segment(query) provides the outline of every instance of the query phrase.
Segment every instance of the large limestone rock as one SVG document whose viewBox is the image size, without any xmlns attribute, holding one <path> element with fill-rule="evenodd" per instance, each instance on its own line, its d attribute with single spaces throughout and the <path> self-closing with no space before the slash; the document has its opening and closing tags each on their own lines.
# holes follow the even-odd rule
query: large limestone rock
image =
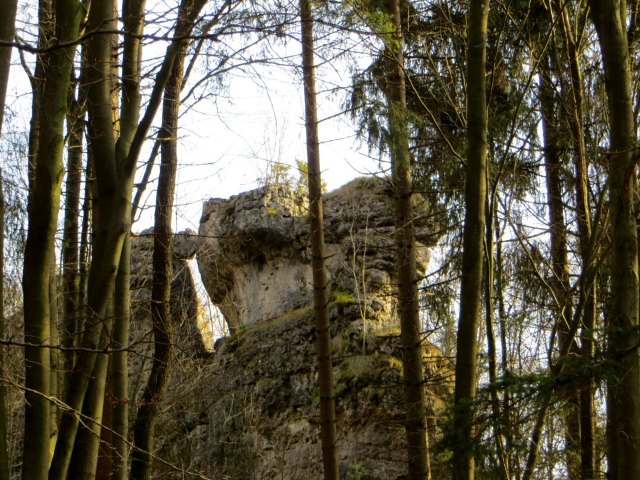
<svg viewBox="0 0 640 480">
<path fill-rule="evenodd" d="M 200 231 L 201 243 L 197 256 L 202 279 L 213 301 L 221 307 L 233 334 L 218 340 L 214 354 L 196 367 L 169 399 L 170 407 L 159 424 L 158 456 L 168 461 L 158 465 L 153 478 L 222 478 L 244 480 L 280 479 L 301 480 L 321 478 L 315 331 L 312 306 L 310 254 L 305 199 L 286 189 L 263 188 L 224 200 L 216 198 L 205 203 Z M 398 321 L 395 315 L 395 285 L 392 198 L 387 184 L 383 180 L 359 179 L 326 196 L 325 209 L 327 256 L 331 296 L 329 308 L 336 390 L 337 444 L 342 479 L 399 480 L 406 474 L 406 450 L 403 423 L 402 365 Z M 423 352 L 431 441 L 436 441 L 443 404 L 442 398 L 449 394 L 450 369 L 435 347 L 425 342 Z M 420 270 L 426 267 L 429 247 L 435 240 L 427 206 L 419 201 L 415 206 Z M 434 479 L 444 475 L 434 461 Z"/>
<path fill-rule="evenodd" d="M 219 306 L 232 332 L 241 327 L 274 318 L 312 302 L 312 278 L 306 197 L 285 187 L 264 187 L 226 199 L 211 199 L 205 203 L 200 228 L 202 246 L 198 254 L 198 263 L 203 282 L 213 302 Z M 329 287 L 333 295 L 354 297 L 372 312 L 363 312 L 363 318 L 375 314 L 382 308 L 388 320 L 393 316 L 394 306 L 391 299 L 394 288 L 394 272 L 393 203 L 390 186 L 385 181 L 373 178 L 358 179 L 327 195 L 324 202 L 326 263 L 331 283 Z M 418 241 L 418 269 L 424 271 L 428 258 L 427 246 L 435 242 L 434 227 L 428 222 L 429 212 L 425 203 L 419 199 L 416 203 L 416 233 Z"/>
<path fill-rule="evenodd" d="M 155 479 L 187 478 L 192 479 L 268 480 L 276 479 L 307 480 L 322 478 L 318 391 L 315 352 L 316 339 L 312 308 L 302 307 L 270 321 L 249 325 L 236 335 L 219 340 L 212 358 L 195 370 L 191 382 L 186 375 L 179 392 L 175 390 L 167 400 L 172 408 L 159 423 L 158 437 L 164 439 L 156 454 L 167 462 L 156 466 Z M 406 474 L 406 448 L 403 424 L 402 360 L 397 329 L 370 331 L 366 336 L 354 302 L 331 303 L 333 369 L 336 389 L 337 448 L 341 480 L 402 480 Z M 425 344 L 423 355 L 425 370 L 430 439 L 434 445 L 439 436 L 444 403 L 442 399 L 448 395 L 451 371 L 435 347 Z M 443 467 L 434 456 L 432 460 L 433 478 L 445 478 Z M 174 465 L 179 465 L 184 470 L 176 472 Z"/>
</svg>

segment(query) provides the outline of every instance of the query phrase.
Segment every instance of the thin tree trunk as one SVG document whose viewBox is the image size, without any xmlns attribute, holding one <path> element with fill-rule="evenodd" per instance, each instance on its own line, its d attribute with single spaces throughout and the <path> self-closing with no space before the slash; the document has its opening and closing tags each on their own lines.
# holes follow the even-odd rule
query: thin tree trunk
<svg viewBox="0 0 640 480">
<path fill-rule="evenodd" d="M 477 338 L 480 319 L 480 302 L 482 291 L 484 212 L 488 176 L 487 155 L 487 133 L 486 74 L 486 41 L 489 0 L 471 0 L 467 28 L 467 79 L 466 83 L 467 121 L 467 168 L 465 188 L 465 217 L 463 239 L 463 253 L 460 316 L 458 329 L 455 377 L 455 397 L 453 426 L 454 432 L 454 447 L 452 466 L 454 480 L 473 480 L 475 472 L 474 447 L 474 408 L 477 378 Z"/>
<path fill-rule="evenodd" d="M 108 353 L 99 353 L 96 360 L 92 377 L 82 408 L 83 422 L 77 433 L 68 475 L 69 479 L 92 479 L 96 477 L 101 434 L 103 425 L 104 401 L 106 386 L 105 380 L 108 367 L 109 357 Z M 112 321 L 111 307 L 105 315 L 105 324 L 100 345 L 101 350 L 107 348 L 110 340 L 108 334 Z"/>
<path fill-rule="evenodd" d="M 130 228 L 128 228 L 124 238 L 117 275 L 115 281 L 113 346 L 116 351 L 112 356 L 112 378 L 113 402 L 112 412 L 113 440 L 111 460 L 114 480 L 124 480 L 128 477 L 129 438 L 129 398 L 128 385 L 129 379 L 127 346 L 129 341 L 130 308 Z M 125 41 L 123 54 L 122 97 L 121 136 L 117 145 L 123 152 L 118 154 L 118 158 L 124 158 L 125 147 L 129 149 L 139 117 L 138 111 L 140 107 L 141 44 L 138 40 Z M 123 23 L 125 30 L 134 34 L 142 34 L 144 26 L 145 0 L 129 0 L 124 2 Z M 132 220 L 131 209 L 124 212 L 125 224 L 130 225 Z M 132 193 L 129 188 L 129 199 Z"/>
<path fill-rule="evenodd" d="M 88 272 L 91 247 L 89 237 L 91 226 L 92 207 L 93 197 L 91 185 L 92 167 L 91 169 L 90 159 L 87 159 L 85 171 L 85 180 L 82 211 L 82 224 L 80 232 L 79 259 L 79 273 L 78 304 L 79 308 L 77 322 L 78 328 L 85 324 L 87 310 L 88 282 Z M 79 339 L 74 339 L 74 346 L 80 344 Z M 65 382 L 65 391 L 68 384 L 68 382 Z M 74 368 L 75 366 L 75 353 L 74 355 Z M 71 375 L 73 370 L 67 373 Z"/>
<path fill-rule="evenodd" d="M 501 362 L 502 375 L 506 377 L 510 374 L 509 352 L 507 328 L 507 314 L 505 306 L 504 290 L 502 274 L 504 267 L 502 248 L 503 241 L 499 225 L 495 221 L 495 243 L 496 247 L 495 264 L 494 272 L 495 272 L 496 297 L 500 330 Z M 514 434 L 513 429 L 511 407 L 511 397 L 508 389 L 505 389 L 502 400 L 502 411 L 503 433 L 505 440 L 505 450 L 510 468 L 515 476 L 515 478 L 520 478 L 520 459 L 516 450 L 512 448 Z"/>
<path fill-rule="evenodd" d="M 320 394 L 320 421 L 324 480 L 337 480 L 339 475 L 336 445 L 335 404 L 331 350 L 330 322 L 327 307 L 327 276 L 324 259 L 324 238 L 322 188 L 318 131 L 315 73 L 313 26 L 312 8 L 310 0 L 300 0 L 302 39 L 302 56 L 304 85 L 308 176 L 309 215 L 311 239 L 315 322 L 316 320 L 318 375 Z"/>
<path fill-rule="evenodd" d="M 580 327 L 580 322 L 583 317 L 588 304 L 591 290 L 595 279 L 596 272 L 594 267 L 591 263 L 583 266 L 579 282 L 580 286 L 578 300 L 568 329 L 566 333 L 566 341 L 561 344 L 561 348 L 558 357 L 558 361 L 550 366 L 550 374 L 552 378 L 558 378 L 564 373 L 567 363 L 563 360 L 569 353 L 570 348 Z M 522 476 L 522 480 L 532 480 L 539 456 L 539 449 L 546 417 L 551 404 L 553 393 L 552 389 L 545 389 L 539 396 L 538 400 L 540 407 L 531 434 L 531 439 L 528 450 L 525 470 Z"/>
<path fill-rule="evenodd" d="M 0 381 L 0 480 L 8 480 L 10 473 L 10 462 L 7 437 L 7 417 L 6 398 L 7 388 L 4 381 Z M 4 284 L 4 233 L 5 201 L 3 189 L 3 173 L 0 165 L 0 339 L 5 337 Z M 0 135 L 2 132 L 4 111 L 9 74 L 12 48 L 0 48 Z M 17 0 L 10 0 L 6 3 L 0 27 L 0 40 L 11 41 L 14 35 Z M 4 346 L 0 345 L 0 365 L 4 365 Z"/>
<path fill-rule="evenodd" d="M 80 196 L 82 180 L 82 167 L 84 126 L 83 122 L 84 110 L 83 101 L 74 94 L 75 88 L 71 88 L 69 93 L 70 107 L 67 117 L 67 127 L 69 139 L 67 149 L 67 167 L 65 209 L 62 254 L 63 278 L 63 325 L 62 346 L 66 348 L 63 364 L 66 377 L 72 371 L 75 359 L 73 347 L 77 346 L 77 339 L 79 330 L 80 306 L 79 289 L 80 285 L 79 264 L 79 240 Z"/>
<path fill-rule="evenodd" d="M 567 231 L 564 214 L 564 205 L 562 196 L 563 188 L 561 176 L 563 167 L 558 142 L 557 112 L 555 96 L 547 58 L 539 63 L 540 77 L 540 100 L 542 115 L 542 124 L 544 148 L 545 177 L 547 189 L 547 203 L 549 211 L 550 231 L 550 250 L 552 274 L 551 286 L 554 296 L 554 305 L 560 350 L 564 350 L 571 317 L 569 270 L 567 248 Z M 576 394 L 569 397 L 563 413 L 566 426 L 565 437 L 566 444 L 565 453 L 569 480 L 578 480 L 580 473 L 580 459 L 579 455 L 580 441 L 579 395 L 576 390 Z M 572 344 L 567 350 L 573 352 L 577 351 L 577 346 L 572 339 Z"/>
<path fill-rule="evenodd" d="M 111 454 L 112 476 L 113 480 L 126 480 L 128 476 L 128 467 L 129 445 L 128 437 L 129 427 L 129 394 L 128 387 L 129 379 L 127 347 L 129 342 L 130 304 L 130 256 L 131 242 L 130 235 L 126 235 L 123 244 L 120 263 L 116 280 L 114 301 L 114 332 L 112 342 L 115 351 L 112 355 L 112 385 L 113 401 L 112 424 L 113 429 Z"/>
<path fill-rule="evenodd" d="M 88 283 L 87 314 L 82 328 L 83 332 L 81 344 L 84 350 L 78 353 L 75 365 L 65 392 L 65 403 L 74 411 L 82 411 L 86 392 L 92 378 L 105 317 L 106 305 L 112 291 L 112 282 L 116 269 L 112 265 L 119 256 L 119 245 L 111 245 L 111 237 L 118 231 L 107 234 L 111 210 L 116 203 L 114 199 L 117 186 L 115 177 L 113 128 L 111 114 L 111 35 L 96 35 L 87 42 L 84 54 L 86 66 L 83 70 L 83 85 L 86 89 L 87 104 L 89 116 L 88 129 L 88 139 L 92 164 L 97 181 L 97 188 L 93 194 L 93 232 L 92 257 Z M 65 479 L 76 439 L 79 416 L 73 411 L 64 411 L 61 418 L 60 433 L 50 470 L 50 479 Z M 87 26 L 89 31 L 113 28 L 113 0 L 91 3 Z M 80 452 L 75 452 L 75 460 L 79 461 Z"/>
<path fill-rule="evenodd" d="M 576 206 L 581 260 L 584 266 L 590 262 L 591 226 L 588 180 L 588 163 L 585 144 L 583 122 L 583 86 L 579 58 L 568 12 L 559 0 L 555 0 L 555 7 L 560 17 L 565 48 L 568 59 L 570 79 L 570 105 L 568 116 L 573 146 L 576 182 Z M 585 379 L 585 386 L 580 389 L 580 426 L 581 476 L 582 480 L 593 480 L 596 471 L 594 386 L 592 379 Z M 595 281 L 590 292 L 584 314 L 580 354 L 586 362 L 592 362 L 594 351 L 593 332 L 596 325 L 596 285 Z"/>
<path fill-rule="evenodd" d="M 6 400 L 7 388 L 3 379 L 0 383 L 0 480 L 9 480 L 10 476 L 10 462 L 7 437 L 7 413 Z M 2 170 L 0 167 L 0 254 L 0 271 L 2 276 L 0 279 L 0 338 L 4 338 L 5 332 L 4 286 L 4 253 L 5 199 L 3 189 L 3 176 Z M 0 344 L 0 365 L 4 365 L 4 346 Z M 0 119 L 0 130 L 2 123 Z"/>
<path fill-rule="evenodd" d="M 28 231 L 25 252 L 23 284 L 25 331 L 25 363 L 26 367 L 25 378 L 25 435 L 23 455 L 23 479 L 43 479 L 47 476 L 50 454 L 50 406 L 48 396 L 50 392 L 50 350 L 41 346 L 50 342 L 49 279 L 53 248 L 53 242 L 56 231 L 63 173 L 63 132 L 74 47 L 51 50 L 49 63 L 45 73 L 44 89 L 42 93 L 38 147 L 35 157 L 35 176 L 30 194 Z M 82 11 L 80 3 L 74 0 L 61 0 L 55 3 L 55 36 L 57 41 L 64 42 L 71 41 L 77 37 Z"/>
<path fill-rule="evenodd" d="M 387 86 L 387 99 L 389 134 L 389 146 L 392 169 L 392 181 L 394 189 L 395 217 L 395 236 L 398 290 L 398 305 L 401 328 L 401 333 L 405 405 L 405 427 L 407 447 L 408 471 L 408 478 L 412 480 L 422 480 L 431 478 L 427 444 L 426 401 L 424 395 L 424 376 L 422 358 L 423 350 L 421 341 L 416 264 L 415 227 L 413 222 L 412 193 L 413 189 L 408 141 L 408 128 L 403 47 L 404 43 L 401 20 L 399 0 L 387 0 L 385 7 L 391 22 L 390 32 L 385 37 L 385 71 Z"/>
<path fill-rule="evenodd" d="M 177 154 L 177 141 L 180 100 L 179 95 L 181 90 L 185 56 L 188 45 L 188 40 L 181 40 L 180 47 L 164 92 L 162 126 L 159 133 L 161 141 L 161 162 L 155 213 L 154 228 L 153 272 L 151 299 L 151 311 L 153 324 L 154 344 L 153 364 L 134 426 L 134 446 L 132 457 L 131 478 L 135 480 L 145 480 L 151 478 L 152 456 L 155 424 L 161 402 L 171 373 L 172 337 L 172 327 L 170 302 L 173 255 L 173 237 L 171 225 L 178 159 Z M 183 0 L 179 14 L 177 30 L 185 29 L 189 14 L 193 15 L 193 9 L 199 8 L 193 0 Z"/>
<path fill-rule="evenodd" d="M 55 255 L 51 254 L 54 261 L 51 266 L 49 282 L 50 339 L 52 345 L 60 345 L 59 329 L 58 277 L 57 268 L 55 261 Z M 50 397 L 56 399 L 60 397 L 61 385 L 61 373 L 60 354 L 57 349 L 50 349 Z M 50 405 L 50 451 L 55 445 L 57 438 L 58 410 L 56 404 Z"/>
<path fill-rule="evenodd" d="M 485 316 L 486 330 L 487 336 L 488 366 L 490 386 L 491 406 L 493 417 L 494 441 L 495 441 L 501 478 L 505 480 L 510 480 L 510 469 L 508 453 L 505 449 L 503 430 L 504 420 L 497 388 L 497 353 L 494 323 L 494 290 L 496 266 L 494 260 L 494 229 L 496 192 L 497 184 L 492 189 L 491 195 L 487 196 L 485 239 L 486 249 L 486 269 Z"/>
<path fill-rule="evenodd" d="M 159 151 L 161 143 L 159 139 L 156 139 L 153 146 L 144 170 L 143 176 L 140 181 L 140 182 L 135 185 L 136 189 L 131 208 L 131 217 L 134 222 L 136 217 L 143 194 L 147 187 L 155 164 L 155 161 Z"/>
</svg>

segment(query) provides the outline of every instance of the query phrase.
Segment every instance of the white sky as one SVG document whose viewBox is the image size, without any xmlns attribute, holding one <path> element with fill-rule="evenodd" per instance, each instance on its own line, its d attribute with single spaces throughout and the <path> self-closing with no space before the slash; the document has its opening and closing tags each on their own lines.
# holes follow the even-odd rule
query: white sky
<svg viewBox="0 0 640 480">
<path fill-rule="evenodd" d="M 202 200 L 211 197 L 226 197 L 257 187 L 256 180 L 266 172 L 270 162 L 280 162 L 294 166 L 297 159 L 306 161 L 306 148 L 302 86 L 291 73 L 280 71 L 262 79 L 269 87 L 259 86 L 254 79 L 231 76 L 228 95 L 231 101 L 221 100 L 216 107 L 212 102 L 199 105 L 181 119 L 182 139 L 179 149 L 181 161 L 177 190 L 177 228 L 197 228 Z M 330 191 L 359 175 L 376 171 L 378 166 L 356 142 L 353 126 L 345 116 L 333 117 L 339 110 L 337 99 L 333 100 L 326 96 L 319 98 L 319 118 L 334 117 L 320 123 L 321 159 L 323 178 Z"/>
<path fill-rule="evenodd" d="M 297 159 L 306 161 L 302 81 L 299 72 L 300 56 L 300 43 L 291 40 L 286 47 L 270 44 L 271 54 L 280 54 L 296 67 L 255 66 L 243 71 L 233 69 L 225 78 L 226 87 L 217 98 L 204 99 L 181 118 L 179 154 L 180 162 L 176 192 L 175 231 L 187 228 L 198 229 L 202 203 L 210 197 L 227 197 L 256 187 L 258 178 L 264 175 L 270 162 L 281 162 L 294 166 Z M 331 191 L 357 176 L 378 171 L 378 162 L 367 155 L 366 148 L 360 148 L 354 137 L 354 127 L 344 115 L 336 116 L 345 93 L 335 95 L 321 94 L 318 99 L 320 119 L 330 118 L 320 123 L 321 159 L 324 181 Z M 19 63 L 17 53 L 14 49 L 13 65 L 8 93 L 8 105 L 20 115 L 18 128 L 28 131 L 31 96 L 27 77 Z M 347 86 L 351 81 L 345 66 L 326 64 L 318 68 L 318 91 L 336 85 Z M 155 186 L 150 186 L 144 193 L 139 220 L 133 226 L 134 232 L 152 226 Z M 159 43 L 145 50 L 145 57 L 163 53 L 167 45 Z M 147 161 L 152 142 L 148 140 L 139 162 Z M 24 19 L 35 14 L 27 8 L 20 11 Z M 35 62 L 34 55 L 25 54 L 28 62 Z M 158 178 L 156 169 L 151 179 Z"/>
</svg>

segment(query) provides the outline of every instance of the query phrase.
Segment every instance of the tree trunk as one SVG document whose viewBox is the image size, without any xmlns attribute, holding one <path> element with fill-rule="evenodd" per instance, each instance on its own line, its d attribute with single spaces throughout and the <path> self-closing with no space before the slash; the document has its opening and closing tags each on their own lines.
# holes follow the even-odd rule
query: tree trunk
<svg viewBox="0 0 640 480">
<path fill-rule="evenodd" d="M 475 471 L 474 450 L 474 408 L 477 378 L 477 338 L 480 319 L 480 302 L 482 291 L 484 212 L 488 176 L 487 157 L 487 133 L 486 74 L 486 41 L 489 0 L 471 0 L 467 30 L 467 89 L 466 93 L 467 111 L 467 168 L 465 188 L 465 217 L 463 239 L 463 253 L 460 316 L 458 329 L 455 377 L 455 397 L 453 425 L 454 445 L 452 464 L 454 480 L 473 480 Z"/>
<path fill-rule="evenodd" d="M 103 425 L 104 401 L 106 386 L 106 379 L 109 357 L 108 353 L 99 353 L 96 360 L 93 373 L 87 393 L 85 397 L 82 409 L 83 421 L 76 436 L 68 477 L 74 479 L 92 479 L 96 478 L 100 441 Z M 108 334 L 112 321 L 111 308 L 108 308 L 105 318 L 105 323 L 99 349 L 107 349 L 110 339 Z"/>
<path fill-rule="evenodd" d="M 112 478 L 116 480 L 124 480 L 128 477 L 129 435 L 129 398 L 128 385 L 129 379 L 127 346 L 129 341 L 130 305 L 130 227 L 125 233 L 115 284 L 113 346 L 115 350 L 111 360 L 113 401 L 107 408 L 112 408 L 113 444 L 110 448 L 113 473 Z M 141 44 L 139 40 L 125 41 L 122 57 L 123 66 L 122 77 L 122 111 L 120 123 L 121 136 L 116 147 L 123 151 L 117 154 L 117 158 L 126 158 L 125 150 L 129 148 L 139 119 L 140 97 Z M 123 3 L 123 23 L 125 31 L 140 35 L 143 31 L 145 7 L 145 0 L 130 0 Z M 131 225 L 131 210 L 127 209 L 123 214 L 125 224 Z M 133 192 L 127 191 L 129 198 Z"/>
<path fill-rule="evenodd" d="M 172 337 L 172 325 L 170 303 L 173 251 L 173 236 L 171 226 L 177 166 L 178 162 L 177 151 L 178 122 L 184 63 L 188 42 L 186 38 L 179 42 L 177 56 L 164 91 L 162 126 L 160 130 L 161 146 L 161 163 L 156 204 L 154 226 L 153 272 L 151 299 L 151 311 L 153 324 L 154 344 L 153 364 L 134 426 L 134 445 L 132 458 L 131 479 L 144 480 L 151 478 L 152 457 L 155 423 L 159 408 L 171 373 Z M 190 21 L 196 16 L 203 5 L 203 1 L 183 0 L 180 7 L 177 31 L 188 31 Z"/>
<path fill-rule="evenodd" d="M 503 274 L 504 270 L 504 265 L 502 245 L 503 245 L 502 234 L 500 227 L 496 221 L 495 230 L 495 242 L 496 247 L 495 262 L 495 288 L 500 330 L 501 362 L 502 375 L 506 377 L 510 374 L 509 348 L 508 341 L 507 325 L 508 315 L 506 311 Z M 517 449 L 513 448 L 514 427 L 512 422 L 511 401 L 511 396 L 509 390 L 505 389 L 502 400 L 502 415 L 503 431 L 507 460 L 511 471 L 516 478 L 520 478 L 520 466 L 521 464 Z"/>
<path fill-rule="evenodd" d="M 67 116 L 67 129 L 69 138 L 67 149 L 67 167 L 65 209 L 62 254 L 63 280 L 63 319 L 62 346 L 68 349 L 64 353 L 64 372 L 67 372 L 66 377 L 72 371 L 75 360 L 75 354 L 72 347 L 77 346 L 77 340 L 80 327 L 80 293 L 79 238 L 80 196 L 82 180 L 83 139 L 84 131 L 83 115 L 85 111 L 81 93 L 75 94 L 75 88 L 71 88 L 69 94 L 69 101 L 70 107 Z"/>
<path fill-rule="evenodd" d="M 387 86 L 388 121 L 389 129 L 389 146 L 392 169 L 392 181 L 394 189 L 395 217 L 395 237 L 398 287 L 398 305 L 401 328 L 401 333 L 405 402 L 405 426 L 408 461 L 408 478 L 412 480 L 422 480 L 430 478 L 427 443 L 426 404 L 424 394 L 424 379 L 418 298 L 418 280 L 416 270 L 416 258 L 415 229 L 413 221 L 412 194 L 413 189 L 408 141 L 408 128 L 403 47 L 404 43 L 401 22 L 399 0 L 389 0 L 384 4 L 391 23 L 389 31 L 385 36 L 385 71 Z"/>
<path fill-rule="evenodd" d="M 25 435 L 23 457 L 23 479 L 43 479 L 47 476 L 50 454 L 50 406 L 48 396 L 50 392 L 50 350 L 42 346 L 50 342 L 49 279 L 53 248 L 53 242 L 56 231 L 63 173 L 63 130 L 67 104 L 67 96 L 75 46 L 52 50 L 48 55 L 50 61 L 46 70 L 40 108 L 40 125 L 37 151 L 35 155 L 34 177 L 29 200 L 29 217 L 23 276 L 24 318 L 25 322 L 25 363 L 26 367 L 25 378 Z M 77 0 L 61 0 L 55 3 L 55 37 L 58 42 L 69 42 L 77 37 L 83 9 Z"/>
<path fill-rule="evenodd" d="M 567 231 L 564 214 L 563 187 L 561 175 L 563 167 L 558 142 L 558 113 L 547 54 L 542 54 L 546 57 L 539 62 L 540 78 L 540 99 L 544 148 L 545 179 L 547 190 L 547 204 L 549 212 L 550 236 L 550 250 L 552 277 L 550 283 L 553 294 L 554 309 L 559 348 L 573 353 L 577 351 L 575 340 L 571 338 L 571 346 L 565 346 L 571 318 L 569 267 L 567 249 Z M 579 393 L 570 395 L 564 408 L 563 416 L 566 424 L 565 438 L 566 444 L 565 455 L 569 480 L 578 480 L 580 475 L 580 458 L 579 454 L 580 440 Z"/>
<path fill-rule="evenodd" d="M 324 480 L 337 480 L 339 475 L 336 445 L 335 404 L 331 350 L 330 322 L 327 307 L 328 302 L 326 288 L 328 282 L 324 259 L 324 238 L 322 188 L 319 147 L 315 77 L 313 24 L 312 10 L 310 0 L 300 0 L 302 39 L 302 56 L 305 103 L 305 120 L 307 148 L 309 215 L 311 239 L 315 322 L 316 320 L 318 375 L 320 394 L 320 420 Z"/>
<path fill-rule="evenodd" d="M 72 410 L 64 412 L 61 420 L 59 437 L 51 468 L 50 479 L 65 479 L 80 419 L 72 412 L 81 408 L 95 364 L 102 327 L 101 317 L 110 298 L 106 286 L 113 285 L 118 269 L 123 245 L 130 228 L 131 197 L 135 167 L 141 148 L 162 98 L 162 93 L 172 70 L 181 42 L 190 33 L 195 18 L 206 1 L 195 0 L 197 5 L 186 16 L 186 21 L 178 24 L 173 42 L 168 47 L 161 67 L 157 74 L 145 115 L 138 124 L 139 104 L 139 93 L 135 75 L 125 75 L 121 104 L 120 128 L 121 134 L 116 144 L 113 139 L 111 83 L 109 77 L 111 70 L 111 39 L 107 36 L 93 35 L 88 42 L 89 64 L 87 87 L 90 134 L 98 196 L 94 208 L 94 244 L 88 284 L 88 310 L 92 316 L 85 321 L 82 344 L 74 370 L 74 381 L 66 391 L 65 400 Z M 109 29 L 110 20 L 113 16 L 112 2 L 92 2 L 87 30 Z M 133 59 L 139 61 L 139 42 L 136 47 L 131 49 Z M 124 41 L 141 42 L 138 35 L 126 35 Z M 135 68 L 124 58 L 123 73 Z"/>
<path fill-rule="evenodd" d="M 0 385 L 0 480 L 8 480 L 10 472 L 10 462 L 7 437 L 7 431 L 6 384 L 1 380 Z M 3 190 L 3 172 L 0 166 L 0 339 L 5 337 L 4 284 L 4 228 L 5 202 Z M 0 48 L 0 136 L 2 131 L 7 88 L 10 69 L 11 47 Z M 0 24 L 0 40 L 11 41 L 14 35 L 17 0 L 10 0 L 6 2 L 3 18 Z M 4 365 L 4 346 L 0 345 L 0 365 Z"/>
<path fill-rule="evenodd" d="M 497 183 L 493 185 L 491 195 L 487 196 L 485 228 L 486 260 L 485 282 L 486 286 L 485 299 L 485 318 L 487 341 L 488 367 L 490 386 L 491 408 L 493 417 L 492 422 L 493 434 L 498 457 L 497 464 L 499 468 L 500 476 L 503 480 L 507 480 L 511 478 L 510 472 L 509 455 L 505 448 L 505 437 L 503 433 L 505 422 L 498 393 L 497 378 L 497 353 L 494 322 L 494 290 L 496 266 L 494 260 L 494 235 L 495 207 L 497 192 Z"/>
<path fill-rule="evenodd" d="M 106 305 L 113 292 L 113 279 L 116 269 L 113 265 L 119 257 L 119 245 L 110 244 L 110 235 L 105 234 L 105 224 L 110 224 L 112 207 L 115 203 L 117 184 L 115 178 L 113 125 L 111 115 L 111 34 L 93 36 L 86 44 L 83 74 L 83 86 L 86 90 L 87 105 L 89 117 L 88 128 L 88 142 L 90 146 L 90 154 L 98 187 L 93 197 L 94 239 L 88 285 L 88 303 L 87 314 L 82 328 L 83 334 L 81 344 L 83 350 L 77 354 L 77 359 L 65 392 L 65 403 L 73 410 L 62 412 L 59 436 L 50 470 L 50 479 L 62 479 L 67 477 L 67 471 L 73 452 L 75 464 L 85 465 L 93 454 L 81 437 L 76 443 L 78 419 L 77 411 L 91 412 L 102 411 L 102 406 L 90 405 L 85 400 L 85 394 L 91 382 L 93 391 L 103 389 L 106 378 L 94 376 L 102 370 L 94 369 L 107 312 Z M 88 31 L 111 30 L 115 27 L 113 16 L 113 0 L 91 3 L 87 24 Z M 93 429 L 92 418 L 86 418 L 87 427 Z M 112 229 L 121 232 L 124 226 Z M 74 452 L 74 444 L 78 450 Z"/>
<path fill-rule="evenodd" d="M 607 412 L 608 421 L 607 450 L 610 479 L 640 478 L 640 458 L 637 448 L 640 437 L 640 359 L 638 348 L 638 251 L 636 215 L 634 205 L 636 192 L 635 137 L 631 84 L 631 75 L 626 32 L 626 2 L 614 0 L 590 0 L 591 14 L 598 35 L 603 61 L 610 123 L 609 184 L 613 231 L 613 242 L 611 292 L 607 329 L 609 358 L 615 363 L 616 379 L 609 384 Z"/>
<path fill-rule="evenodd" d="M 575 197 L 578 226 L 580 252 L 583 268 L 591 262 L 591 221 L 588 182 L 588 163 L 585 144 L 583 120 L 583 84 L 578 52 L 568 13 L 560 1 L 556 0 L 555 7 L 560 16 L 565 49 L 568 60 L 570 79 L 570 105 L 568 115 L 569 125 L 573 145 L 576 183 Z M 580 391 L 580 436 L 581 476 L 582 480 L 593 480 L 596 471 L 594 386 L 592 379 L 585 379 L 585 384 Z M 594 351 L 593 332 L 596 325 L 596 283 L 594 282 L 589 293 L 583 321 L 580 354 L 585 362 L 592 362 Z"/>
<path fill-rule="evenodd" d="M 111 356 L 112 368 L 112 376 L 111 381 L 113 397 L 112 426 L 112 444 L 108 450 L 111 454 L 112 480 L 127 480 L 128 473 L 129 442 L 128 438 L 129 426 L 129 393 L 128 389 L 129 377 L 127 347 L 129 342 L 130 306 L 130 282 L 131 278 L 130 265 L 130 254 L 131 242 L 130 235 L 125 235 L 118 272 L 116 279 L 114 299 L 114 330 L 112 344 L 115 351 Z"/>
</svg>

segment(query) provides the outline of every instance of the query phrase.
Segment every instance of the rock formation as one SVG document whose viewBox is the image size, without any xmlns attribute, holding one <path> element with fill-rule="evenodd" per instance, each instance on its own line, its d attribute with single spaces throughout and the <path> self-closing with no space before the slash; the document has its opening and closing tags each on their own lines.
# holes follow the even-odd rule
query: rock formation
<svg viewBox="0 0 640 480">
<path fill-rule="evenodd" d="M 212 358 L 204 360 L 170 394 L 170 406 L 159 428 L 158 456 L 168 461 L 158 465 L 154 478 L 279 479 L 303 480 L 321 478 L 317 379 L 308 234 L 304 197 L 286 188 L 266 187 L 227 199 L 208 200 L 204 207 L 200 231 L 201 244 L 197 257 L 202 279 L 210 296 L 223 312 L 232 334 L 219 340 Z M 394 301 L 394 253 L 392 200 L 384 180 L 359 179 L 325 197 L 327 266 L 330 276 L 332 339 L 336 393 L 338 447 L 341 479 L 391 480 L 404 478 L 406 463 L 403 417 L 402 368 Z M 438 434 L 437 418 L 443 407 L 441 397 L 448 394 L 448 369 L 435 347 L 425 343 L 424 358 L 432 440 Z M 427 205 L 420 201 L 415 204 L 420 269 L 426 268 L 429 247 L 435 240 Z"/>
<path fill-rule="evenodd" d="M 203 282 L 212 300 L 223 313 L 231 331 L 277 317 L 312 302 L 312 279 L 306 197 L 285 187 L 265 187 L 226 199 L 211 199 L 205 203 L 200 228 L 202 244 L 198 254 L 198 263 Z M 327 195 L 324 201 L 326 262 L 331 283 L 329 289 L 333 295 L 352 298 L 366 310 L 361 312 L 364 319 L 375 316 L 378 322 L 395 322 L 393 298 L 395 266 L 394 262 L 393 203 L 388 186 L 383 180 L 362 177 Z M 419 249 L 418 268 L 423 272 L 428 260 L 428 248 L 436 239 L 426 204 L 418 199 L 416 203 L 416 233 Z"/>
</svg>

